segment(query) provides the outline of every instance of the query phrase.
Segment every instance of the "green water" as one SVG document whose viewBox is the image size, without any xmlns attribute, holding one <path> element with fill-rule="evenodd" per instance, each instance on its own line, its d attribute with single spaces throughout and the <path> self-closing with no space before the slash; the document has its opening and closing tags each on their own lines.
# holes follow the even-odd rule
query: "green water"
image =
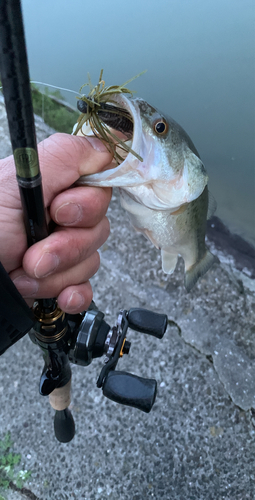
<svg viewBox="0 0 255 500">
<path fill-rule="evenodd" d="M 210 177 L 209 187 L 217 201 L 217 214 L 234 230 L 255 244 L 255 187 L 254 170 L 255 162 L 254 139 L 255 126 L 254 117 L 255 91 L 254 79 L 255 71 L 255 9 L 253 0 L 220 0 L 205 2 L 201 0 L 130 0 L 125 3 L 116 0 L 89 2 L 79 0 L 75 2 L 58 0 L 41 2 L 23 0 L 23 5 L 31 78 L 77 91 L 82 84 L 87 81 L 87 71 L 91 73 L 92 78 L 95 83 L 102 67 L 107 84 L 120 84 L 144 69 L 149 71 L 131 85 L 139 95 L 179 122 L 192 138 L 204 162 Z M 72 94 L 65 94 L 66 98 L 75 106 L 76 100 Z"/>
</svg>

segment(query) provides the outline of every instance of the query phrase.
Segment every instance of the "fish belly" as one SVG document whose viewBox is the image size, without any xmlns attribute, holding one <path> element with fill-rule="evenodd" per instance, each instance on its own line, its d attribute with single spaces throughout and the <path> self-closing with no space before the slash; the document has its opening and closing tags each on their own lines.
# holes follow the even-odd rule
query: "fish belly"
<svg viewBox="0 0 255 500">
<path fill-rule="evenodd" d="M 157 248 L 161 250 L 162 264 L 162 268 L 165 273 L 170 274 L 174 272 L 179 255 L 183 258 L 185 266 L 185 286 L 188 291 L 193 287 L 196 282 L 218 259 L 209 252 L 205 244 L 205 237 L 208 193 L 206 188 L 199 198 L 188 204 L 183 210 L 178 210 L 175 214 L 168 210 L 153 210 L 137 202 L 129 193 L 122 189 L 120 190 L 122 207 L 127 211 L 130 221 L 136 230 L 144 234 L 153 244 Z"/>
<path fill-rule="evenodd" d="M 137 231 L 143 233 L 153 244 L 157 248 L 161 250 L 162 262 L 162 268 L 165 273 L 170 274 L 174 272 L 179 254 L 185 261 L 185 268 L 187 269 L 193 265 L 196 261 L 197 255 L 196 240 L 194 232 L 186 222 L 186 214 L 172 215 L 170 211 L 166 210 L 153 210 L 139 203 L 121 188 L 120 192 L 121 196 L 121 205 L 127 211 L 131 223 Z"/>
</svg>

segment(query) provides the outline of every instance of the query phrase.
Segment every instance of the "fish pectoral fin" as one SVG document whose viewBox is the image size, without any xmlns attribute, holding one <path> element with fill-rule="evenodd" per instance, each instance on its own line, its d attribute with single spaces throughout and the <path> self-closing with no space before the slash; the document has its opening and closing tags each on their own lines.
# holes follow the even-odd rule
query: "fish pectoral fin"
<svg viewBox="0 0 255 500">
<path fill-rule="evenodd" d="M 167 274 L 171 274 L 174 272 L 177 262 L 178 256 L 177 252 L 176 254 L 172 254 L 163 249 L 161 250 L 162 266 L 162 270 Z"/>
<path fill-rule="evenodd" d="M 218 258 L 219 257 L 214 256 L 207 248 L 206 251 L 204 255 L 201 260 L 197 262 L 188 269 L 185 274 L 185 286 L 188 292 L 190 291 L 200 277 L 204 275 L 211 267 L 214 263 L 218 263 L 220 262 Z"/>
<path fill-rule="evenodd" d="M 185 203 L 183 204 L 176 210 L 172 212 L 171 211 L 171 215 L 179 215 L 183 213 L 184 213 L 188 206 L 188 203 Z"/>
</svg>

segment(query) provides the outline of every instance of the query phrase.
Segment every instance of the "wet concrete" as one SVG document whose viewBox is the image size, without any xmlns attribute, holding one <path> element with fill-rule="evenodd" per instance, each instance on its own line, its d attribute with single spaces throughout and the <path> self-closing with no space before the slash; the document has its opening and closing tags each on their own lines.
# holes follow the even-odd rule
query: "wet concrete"
<svg viewBox="0 0 255 500">
<path fill-rule="evenodd" d="M 218 217 L 214 216 L 207 222 L 207 236 L 211 244 L 213 243 L 216 249 L 228 256 L 232 256 L 234 260 L 234 267 L 253 279 L 255 278 L 255 248 L 248 242 L 240 236 L 236 234 L 232 234 L 229 230 Z M 254 215 L 254 233 L 255 231 L 255 213 Z"/>
<path fill-rule="evenodd" d="M 101 250 L 101 268 L 92 281 L 95 303 L 104 312 L 107 323 L 114 324 L 120 308 L 141 307 L 168 314 L 170 322 L 163 340 L 130 331 L 127 338 L 132 342 L 130 354 L 119 361 L 118 368 L 145 377 L 155 378 L 158 382 L 158 395 L 152 411 L 148 414 L 108 401 L 96 386 L 96 381 L 102 366 L 102 359 L 95 360 L 88 368 L 73 366 L 73 386 L 72 409 L 76 424 L 76 436 L 70 444 L 61 444 L 56 441 L 53 430 L 53 412 L 47 400 L 38 395 L 38 383 L 43 364 L 40 353 L 26 336 L 1 357 L 0 390 L 1 433 L 11 432 L 15 452 L 22 454 L 22 469 L 31 469 L 32 475 L 25 487 L 42 500 L 106 500 L 182 499 L 195 500 L 200 499 L 251 500 L 255 498 L 254 468 L 255 435 L 253 406 L 255 399 L 254 369 L 255 365 L 255 287 L 251 269 L 241 255 L 233 255 L 230 247 L 235 248 L 230 235 L 227 241 L 219 236 L 209 237 L 207 244 L 220 260 L 197 284 L 188 295 L 183 284 L 183 265 L 180 260 L 173 276 L 165 276 L 161 269 L 160 254 L 143 236 L 134 232 L 119 204 L 117 193 L 114 193 L 108 214 L 111 224 L 111 236 Z"/>
</svg>

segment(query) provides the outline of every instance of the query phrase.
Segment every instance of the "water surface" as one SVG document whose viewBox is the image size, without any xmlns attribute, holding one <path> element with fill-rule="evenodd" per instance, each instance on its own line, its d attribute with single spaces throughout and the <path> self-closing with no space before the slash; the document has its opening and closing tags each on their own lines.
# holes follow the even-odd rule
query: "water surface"
<svg viewBox="0 0 255 500">
<path fill-rule="evenodd" d="M 255 154 L 254 143 L 255 133 L 254 107 L 255 101 L 255 9 L 253 0 L 218 0 L 207 2 L 200 0 L 131 0 L 122 3 L 116 0 L 91 2 L 80 0 L 63 2 L 59 0 L 39 2 L 32 0 L 23 0 L 23 5 L 31 78 L 78 91 L 81 85 L 87 81 L 88 70 L 96 84 L 101 67 L 107 84 L 120 84 L 144 69 L 149 71 L 131 85 L 139 95 L 178 121 L 192 138 L 206 166 L 210 178 L 209 187 L 217 201 L 218 207 L 217 213 L 231 228 L 255 244 L 255 211 L 254 180 Z M 64 96 L 75 105 L 75 98 L 71 94 Z"/>
</svg>

